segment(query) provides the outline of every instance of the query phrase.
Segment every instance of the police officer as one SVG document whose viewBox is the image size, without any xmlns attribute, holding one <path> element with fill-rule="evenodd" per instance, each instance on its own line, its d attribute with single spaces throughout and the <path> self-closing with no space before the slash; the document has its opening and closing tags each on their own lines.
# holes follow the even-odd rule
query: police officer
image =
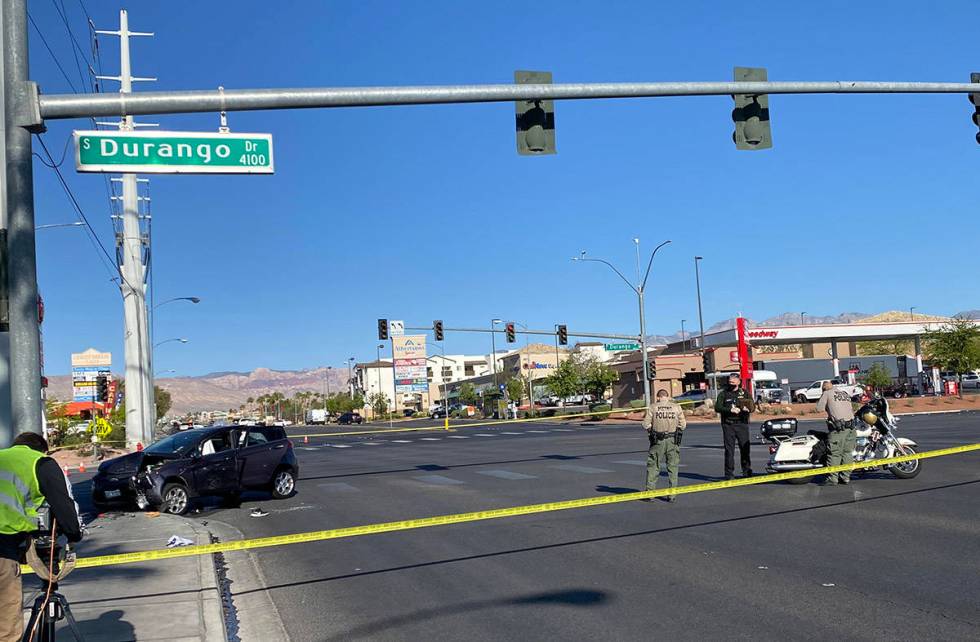
<svg viewBox="0 0 980 642">
<path fill-rule="evenodd" d="M 656 402 L 647 409 L 642 425 L 649 433 L 650 445 L 647 463 L 646 490 L 656 489 L 662 463 L 666 465 L 670 489 L 677 486 L 682 433 L 686 426 L 686 418 L 680 405 L 670 400 L 668 392 L 662 388 L 656 395 Z M 669 495 L 666 500 L 673 503 L 676 499 L 676 495 Z"/>
<path fill-rule="evenodd" d="M 853 419 L 853 410 L 850 396 L 846 391 L 834 386 L 831 381 L 825 381 L 822 386 L 823 393 L 816 405 L 817 412 L 827 412 L 828 438 L 828 466 L 853 463 L 853 453 L 856 441 L 856 431 Z M 850 471 L 828 474 L 823 485 L 849 484 L 850 479 Z"/>
<path fill-rule="evenodd" d="M 748 425 L 750 414 L 755 408 L 751 396 L 741 386 L 741 377 L 733 373 L 729 377 L 727 386 L 719 392 L 715 402 L 715 410 L 720 414 L 723 433 L 725 455 L 724 464 L 724 475 L 726 480 L 734 479 L 734 454 L 736 445 L 740 452 L 740 460 L 743 476 L 752 477 L 749 434 Z"/>
<path fill-rule="evenodd" d="M 44 438 L 34 433 L 20 433 L 9 448 L 0 450 L 0 640 L 21 640 L 23 626 L 22 601 L 22 587 L 20 564 L 29 534 L 38 530 L 38 509 L 46 500 L 49 505 L 57 533 L 65 535 L 70 542 L 78 542 L 82 536 L 78 513 L 67 478 L 55 460 L 45 456 L 48 446 Z"/>
</svg>

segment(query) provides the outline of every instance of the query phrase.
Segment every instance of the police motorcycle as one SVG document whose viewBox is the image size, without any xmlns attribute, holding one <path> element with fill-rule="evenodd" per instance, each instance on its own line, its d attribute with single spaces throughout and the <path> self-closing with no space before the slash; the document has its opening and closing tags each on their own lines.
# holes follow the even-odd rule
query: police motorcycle
<svg viewBox="0 0 980 642">
<path fill-rule="evenodd" d="M 855 463 L 866 462 L 870 465 L 860 470 L 877 470 L 884 467 L 897 478 L 908 479 L 916 477 L 921 469 L 921 460 L 917 459 L 906 462 L 876 467 L 873 461 L 916 453 L 917 443 L 907 438 L 898 436 L 895 429 L 899 419 L 890 413 L 888 402 L 884 397 L 875 396 L 857 410 L 853 420 L 856 431 L 856 440 L 853 457 Z M 828 441 L 829 433 L 824 431 L 810 430 L 805 436 L 796 436 L 797 422 L 795 418 L 767 420 L 761 427 L 762 437 L 769 442 L 770 457 L 766 470 L 773 473 L 803 470 L 817 470 L 826 466 L 829 452 Z M 787 480 L 791 484 L 806 484 L 811 478 L 804 477 Z"/>
</svg>

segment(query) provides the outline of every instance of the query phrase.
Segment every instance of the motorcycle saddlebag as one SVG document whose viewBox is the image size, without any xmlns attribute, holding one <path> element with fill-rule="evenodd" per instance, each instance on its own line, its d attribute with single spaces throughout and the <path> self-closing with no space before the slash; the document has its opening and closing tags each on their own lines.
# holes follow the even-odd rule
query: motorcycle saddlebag
<svg viewBox="0 0 980 642">
<path fill-rule="evenodd" d="M 810 458 L 811 463 L 816 464 L 824 464 L 829 453 L 829 448 L 826 441 L 827 440 L 819 439 L 811 451 Z"/>
<path fill-rule="evenodd" d="M 770 419 L 763 422 L 760 428 L 761 435 L 766 438 L 770 438 L 774 436 L 779 436 L 792 437 L 796 435 L 798 422 L 796 418 L 784 418 L 782 419 Z"/>
</svg>

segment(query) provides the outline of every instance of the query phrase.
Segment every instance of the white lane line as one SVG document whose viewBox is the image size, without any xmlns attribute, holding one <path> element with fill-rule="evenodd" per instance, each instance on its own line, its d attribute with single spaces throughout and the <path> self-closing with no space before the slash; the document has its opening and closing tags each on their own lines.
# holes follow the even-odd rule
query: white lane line
<svg viewBox="0 0 980 642">
<path fill-rule="evenodd" d="M 470 436 L 456 435 L 452 435 L 447 437 L 447 438 L 454 439 L 468 439 L 469 437 Z"/>
<path fill-rule="evenodd" d="M 412 443 L 412 441 L 410 440 L 392 440 L 392 443 Z"/>
<path fill-rule="evenodd" d="M 367 442 L 361 442 L 362 445 L 375 446 L 380 445 L 384 442 L 377 442 L 369 441 Z"/>
<path fill-rule="evenodd" d="M 510 480 L 519 480 L 536 479 L 536 477 L 534 476 L 501 469 L 499 470 L 487 470 L 475 471 L 476 473 L 501 479 Z"/>
<path fill-rule="evenodd" d="M 497 436 L 496 434 L 482 433 L 478 433 L 473 436 L 482 437 L 493 437 Z"/>
<path fill-rule="evenodd" d="M 420 439 L 424 441 L 437 441 L 441 440 L 441 438 L 433 437 L 424 437 Z"/>
<path fill-rule="evenodd" d="M 465 482 L 445 476 L 432 474 L 434 475 L 417 476 L 413 478 L 419 481 L 430 484 L 441 485 L 460 485 L 465 484 Z"/>
<path fill-rule="evenodd" d="M 560 428 L 556 428 L 552 430 L 558 432 L 573 432 L 573 430 L 571 429 Z"/>
<path fill-rule="evenodd" d="M 516 432 L 502 432 L 499 434 L 508 435 L 520 435 L 524 433 Z"/>
<path fill-rule="evenodd" d="M 632 460 L 621 460 L 610 462 L 616 464 L 631 465 L 644 466 L 648 465 L 646 461 L 641 459 L 636 459 Z"/>
<path fill-rule="evenodd" d="M 528 430 L 524 432 L 531 433 L 547 433 L 551 431 L 549 430 Z"/>
<path fill-rule="evenodd" d="M 352 445 L 342 444 L 339 444 L 335 445 L 330 445 L 330 447 L 337 448 L 350 448 L 351 446 Z"/>
<path fill-rule="evenodd" d="M 612 473 L 614 471 L 606 469 L 570 464 L 564 464 L 551 466 L 553 468 L 586 474 Z"/>
</svg>

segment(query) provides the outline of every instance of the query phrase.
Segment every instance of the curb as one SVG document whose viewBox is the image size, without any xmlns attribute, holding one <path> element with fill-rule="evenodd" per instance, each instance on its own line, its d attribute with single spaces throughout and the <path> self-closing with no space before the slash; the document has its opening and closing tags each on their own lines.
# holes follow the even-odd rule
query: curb
<svg viewBox="0 0 980 642">
<path fill-rule="evenodd" d="M 921 411 L 905 413 L 894 413 L 896 417 L 913 416 L 935 415 L 942 414 L 956 414 L 970 411 L 970 409 L 949 409 L 951 410 L 928 411 Z"/>
<path fill-rule="evenodd" d="M 203 555 L 198 557 L 199 567 L 199 574 L 201 578 L 201 620 L 205 629 L 201 632 L 203 642 L 227 642 L 227 635 L 221 594 L 215 569 L 213 555 Z M 183 518 L 194 533 L 197 542 L 210 542 L 211 531 L 188 518 Z"/>
</svg>

